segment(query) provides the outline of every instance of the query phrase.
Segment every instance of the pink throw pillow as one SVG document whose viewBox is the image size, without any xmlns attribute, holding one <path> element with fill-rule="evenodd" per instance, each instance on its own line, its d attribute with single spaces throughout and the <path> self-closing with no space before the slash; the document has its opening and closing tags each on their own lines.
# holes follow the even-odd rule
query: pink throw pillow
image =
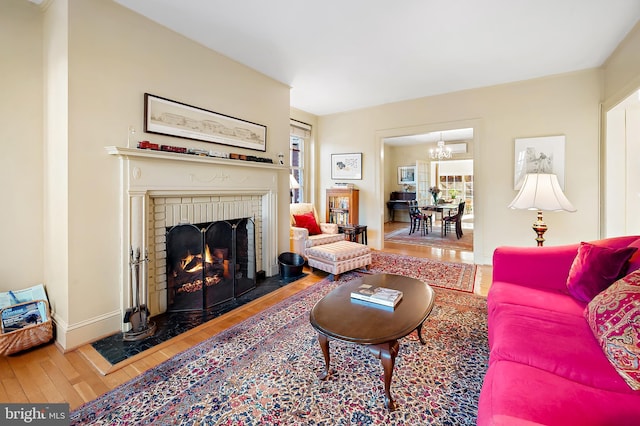
<svg viewBox="0 0 640 426">
<path fill-rule="evenodd" d="M 300 227 L 308 229 L 310 235 L 314 235 L 321 234 L 322 232 L 317 222 L 313 213 L 309 212 L 301 215 L 294 215 L 294 219 L 296 224 L 296 227 Z"/>
<path fill-rule="evenodd" d="M 617 280 L 626 269 L 626 263 L 638 248 L 634 247 L 628 247 L 616 249 L 590 244 L 591 243 L 581 242 L 576 256 L 572 264 L 567 280 L 567 288 L 570 294 L 576 299 L 583 302 L 588 303 L 599 293 Z"/>
<path fill-rule="evenodd" d="M 595 297 L 586 307 L 584 313 L 588 323 L 593 333 L 611 364 L 630 387 L 634 390 L 640 390 L 640 269 L 615 282 L 615 283 Z"/>
<path fill-rule="evenodd" d="M 629 260 L 629 261 L 626 272 L 630 273 L 638 269 L 640 269 L 640 250 L 637 250 L 632 256 Z M 633 247 L 640 248 L 640 239 L 638 239 L 631 243 L 628 247 Z"/>
</svg>

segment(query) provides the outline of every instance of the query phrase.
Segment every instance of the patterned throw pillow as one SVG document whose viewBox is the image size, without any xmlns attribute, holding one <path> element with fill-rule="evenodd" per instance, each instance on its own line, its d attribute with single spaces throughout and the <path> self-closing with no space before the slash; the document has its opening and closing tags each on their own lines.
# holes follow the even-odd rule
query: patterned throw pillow
<svg viewBox="0 0 640 426">
<path fill-rule="evenodd" d="M 599 293 L 613 283 L 624 274 L 629 258 L 639 249 L 635 247 L 616 248 L 616 249 L 592 244 L 585 242 L 581 242 L 577 254 L 570 269 L 567 281 L 567 288 L 570 294 L 576 299 L 583 302 L 588 303 Z"/>
<path fill-rule="evenodd" d="M 314 216 L 313 212 L 309 212 L 301 215 L 294 215 L 294 219 L 296 224 L 296 227 L 300 227 L 308 229 L 310 235 L 314 235 L 321 234 L 322 232 Z"/>
<path fill-rule="evenodd" d="M 584 313 L 590 327 L 608 359 L 621 376 L 633 390 L 640 390 L 640 269 L 617 281 L 608 288 L 596 296 L 586 307 Z"/>
</svg>

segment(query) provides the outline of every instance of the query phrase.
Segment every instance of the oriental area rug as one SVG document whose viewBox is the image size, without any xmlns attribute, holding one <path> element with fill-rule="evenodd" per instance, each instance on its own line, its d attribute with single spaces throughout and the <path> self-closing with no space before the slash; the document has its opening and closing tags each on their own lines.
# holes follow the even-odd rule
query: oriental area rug
<svg viewBox="0 0 640 426">
<path fill-rule="evenodd" d="M 385 242 L 425 246 L 456 250 L 473 251 L 473 229 L 468 229 L 463 226 L 463 236 L 458 240 L 454 230 L 443 237 L 439 222 L 436 222 L 428 234 L 424 235 L 419 231 L 409 234 L 409 224 L 403 229 L 398 229 L 385 234 L 384 238 Z"/>
<path fill-rule="evenodd" d="M 318 380 L 325 364 L 316 333 L 309 323 L 309 313 L 314 304 L 335 287 L 360 276 L 360 272 L 350 272 L 334 282 L 327 278 L 266 310 L 224 331 L 147 371 L 131 381 L 80 407 L 71 413 L 71 424 L 236 425 L 475 425 L 480 388 L 488 363 L 486 298 L 458 291 L 436 288 L 435 306 L 422 331 L 428 344 L 421 345 L 415 332 L 402 339 L 394 371 L 391 391 L 398 408 L 390 413 L 384 406 L 383 367 L 365 346 L 331 341 L 331 366 L 336 372 L 325 382 Z"/>
</svg>

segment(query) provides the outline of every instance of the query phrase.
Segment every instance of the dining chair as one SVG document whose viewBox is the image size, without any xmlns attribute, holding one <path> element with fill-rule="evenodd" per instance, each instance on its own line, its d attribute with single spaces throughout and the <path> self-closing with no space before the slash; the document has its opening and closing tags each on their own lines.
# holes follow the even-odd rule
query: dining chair
<svg viewBox="0 0 640 426">
<path fill-rule="evenodd" d="M 410 222 L 410 227 L 409 234 L 411 234 L 419 229 L 422 233 L 422 235 L 428 234 L 429 230 L 429 225 L 433 230 L 432 215 L 430 212 L 426 213 L 421 210 L 418 205 L 416 200 L 409 200 L 408 204 L 409 210 Z"/>
<path fill-rule="evenodd" d="M 458 206 L 457 211 L 455 214 L 443 217 L 442 222 L 442 233 L 445 237 L 450 230 L 451 232 L 451 227 L 455 225 L 456 236 L 458 240 L 463 236 L 462 227 L 462 219 L 464 212 L 466 201 L 461 201 Z"/>
</svg>

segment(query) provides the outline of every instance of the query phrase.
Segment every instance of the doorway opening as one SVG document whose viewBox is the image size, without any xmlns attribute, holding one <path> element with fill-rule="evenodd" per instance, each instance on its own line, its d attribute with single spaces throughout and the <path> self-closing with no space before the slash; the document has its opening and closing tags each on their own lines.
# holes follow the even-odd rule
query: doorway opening
<svg viewBox="0 0 640 426">
<path fill-rule="evenodd" d="M 474 163 L 473 158 L 474 128 L 458 128 L 454 129 L 383 138 L 383 148 L 385 175 L 384 190 L 387 209 L 384 221 L 384 244 L 416 245 L 468 252 L 469 256 L 473 257 L 474 205 Z M 415 199 L 421 212 L 431 216 L 426 229 L 422 228 L 415 232 L 409 212 L 409 203 Z M 450 217 L 457 214 L 459 208 L 464 201 L 464 206 L 461 212 L 461 220 L 462 234 L 443 227 Z M 410 182 L 403 178 L 410 167 L 413 171 L 414 180 Z M 438 146 L 448 151 L 448 154 L 437 155 Z"/>
</svg>

